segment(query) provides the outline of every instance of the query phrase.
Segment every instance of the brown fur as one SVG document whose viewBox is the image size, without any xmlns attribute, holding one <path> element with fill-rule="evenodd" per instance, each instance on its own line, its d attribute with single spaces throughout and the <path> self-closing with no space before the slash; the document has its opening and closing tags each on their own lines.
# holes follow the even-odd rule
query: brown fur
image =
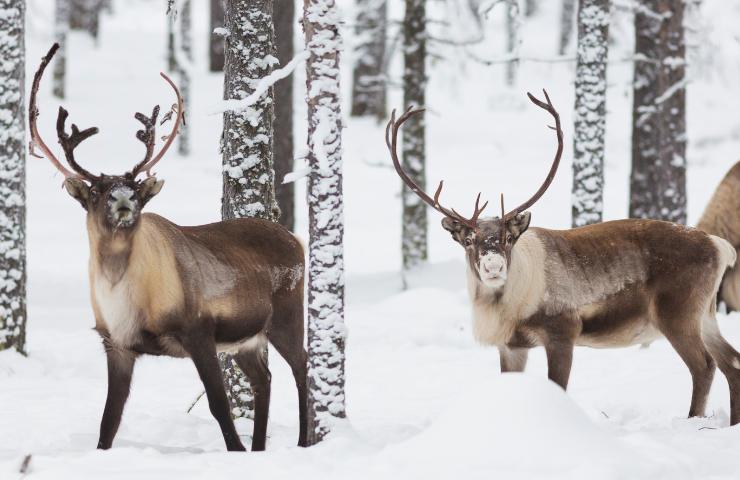
<svg viewBox="0 0 740 480">
<path fill-rule="evenodd" d="M 503 228 L 512 229 L 496 218 L 479 221 L 475 230 L 447 221 L 442 223 L 466 249 L 468 264 L 468 283 L 474 314 L 474 333 L 480 342 L 500 347 L 502 371 L 521 371 L 526 363 L 526 349 L 540 345 L 546 348 L 549 378 L 566 388 L 570 372 L 574 344 L 601 347 L 619 347 L 643 343 L 665 335 L 688 366 L 695 383 L 689 415 L 703 415 L 715 363 L 719 364 L 730 383 L 732 395 L 732 424 L 740 422 L 740 356 L 719 334 L 714 317 L 714 297 L 725 269 L 735 263 L 736 253 L 726 241 L 698 230 L 666 222 L 650 220 L 621 220 L 562 231 L 534 228 L 512 238 L 511 244 L 494 243 Z M 479 264 L 485 256 L 493 254 L 511 256 L 503 286 L 488 286 L 482 279 Z"/>
<path fill-rule="evenodd" d="M 740 249 L 740 161 L 729 170 L 716 189 L 697 225 L 700 230 L 724 238 L 736 249 Z M 729 310 L 740 310 L 740 268 L 732 267 L 726 273 L 717 299 L 725 302 Z"/>
</svg>

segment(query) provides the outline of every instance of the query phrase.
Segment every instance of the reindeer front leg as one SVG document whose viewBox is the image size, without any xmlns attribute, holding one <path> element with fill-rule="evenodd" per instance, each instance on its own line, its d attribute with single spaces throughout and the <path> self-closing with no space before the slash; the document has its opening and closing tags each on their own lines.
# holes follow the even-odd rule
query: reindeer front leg
<svg viewBox="0 0 740 480">
<path fill-rule="evenodd" d="M 525 369 L 528 357 L 528 353 L 529 349 L 525 348 L 511 348 L 503 345 L 498 347 L 500 356 L 500 367 L 502 373 L 511 372 L 523 372 Z"/>
<path fill-rule="evenodd" d="M 548 378 L 566 390 L 571 370 L 573 354 L 576 339 L 580 332 L 582 326 L 576 315 L 562 315 L 549 317 L 542 322 L 545 330 L 544 346 L 546 351 L 548 366 Z"/>
<path fill-rule="evenodd" d="M 109 449 L 111 445 L 119 427 L 123 410 L 129 394 L 131 382 L 136 356 L 134 352 L 118 348 L 112 345 L 105 339 L 108 375 L 108 389 L 106 402 L 101 422 L 98 449 Z"/>
</svg>

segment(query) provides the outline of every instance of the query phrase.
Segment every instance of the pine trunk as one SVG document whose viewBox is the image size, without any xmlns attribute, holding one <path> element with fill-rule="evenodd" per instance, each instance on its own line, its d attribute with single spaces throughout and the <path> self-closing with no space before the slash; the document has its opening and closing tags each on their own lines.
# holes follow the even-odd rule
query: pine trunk
<svg viewBox="0 0 740 480">
<path fill-rule="evenodd" d="M 292 74 L 287 77 L 278 81 L 274 87 L 275 104 L 274 137 L 274 147 L 275 193 L 281 214 L 279 220 L 282 225 L 292 231 L 295 223 L 295 200 L 294 183 L 282 184 L 285 175 L 294 170 L 293 98 L 293 84 L 294 78 Z M 285 65 L 294 57 L 294 48 L 295 0 L 275 0 L 275 10 L 273 19 L 276 38 L 277 57 L 281 65 Z"/>
<path fill-rule="evenodd" d="M 229 111 L 224 114 L 224 127 L 222 141 L 223 175 L 222 219 L 256 217 L 275 221 L 279 215 L 274 192 L 273 147 L 273 93 L 270 89 L 255 104 L 243 111 Z M 243 99 L 253 92 L 258 81 L 270 73 L 277 60 L 274 55 L 273 0 L 225 0 L 225 27 L 229 33 L 225 40 L 224 99 Z M 221 355 L 220 360 L 225 373 L 224 381 L 232 407 L 232 414 L 236 417 L 251 417 L 253 413 L 253 395 L 246 378 L 229 355 Z"/>
<path fill-rule="evenodd" d="M 606 105 L 606 79 L 608 50 L 609 0 L 580 0 L 578 14 L 578 35 L 575 89 L 573 182 L 572 191 L 572 226 L 576 227 L 601 222 L 603 209 L 603 174 L 605 143 Z"/>
<path fill-rule="evenodd" d="M 54 34 L 55 40 L 60 46 L 54 60 L 53 70 L 52 91 L 55 96 L 60 99 L 65 99 L 66 67 L 66 46 L 69 27 L 69 0 L 56 0 L 55 5 L 55 17 Z"/>
<path fill-rule="evenodd" d="M 224 67 L 224 40 L 222 36 L 214 33 L 215 28 L 224 28 L 224 11 L 223 0 L 210 0 L 210 20 L 209 43 L 209 67 L 211 72 L 216 72 L 223 71 Z"/>
<path fill-rule="evenodd" d="M 356 20 L 355 33 L 357 40 L 357 45 L 355 52 L 356 57 L 353 74 L 351 115 L 360 117 L 369 116 L 384 119 L 386 115 L 386 81 L 384 69 L 385 60 L 387 13 L 387 0 L 357 0 L 358 15 Z"/>
<path fill-rule="evenodd" d="M 538 0 L 525 0 L 525 16 L 528 17 L 534 16 L 537 13 L 539 5 L 538 4 Z"/>
<path fill-rule="evenodd" d="M 340 22 L 336 0 L 304 0 L 303 23 L 306 49 L 309 53 L 307 65 L 308 141 L 310 173 L 308 179 L 309 231 L 308 294 L 309 416 L 309 443 L 317 443 L 331 430 L 332 418 L 345 418 L 345 352 L 344 297 L 342 164 L 339 55 L 342 45 L 339 30 Z"/>
<path fill-rule="evenodd" d="M 653 218 L 682 223 L 686 223 L 686 135 L 685 112 L 685 47 L 683 25 L 684 3 L 667 0 L 645 0 L 635 12 L 636 58 L 633 89 L 632 169 L 630 183 L 630 218 Z"/>
<path fill-rule="evenodd" d="M 93 39 L 97 40 L 99 36 L 100 14 L 105 4 L 103 0 L 70 0 L 69 24 L 71 29 L 85 31 L 91 35 Z"/>
<path fill-rule="evenodd" d="M 561 8 L 560 27 L 559 47 L 558 50 L 559 55 L 564 55 L 571 40 L 572 33 L 575 14 L 575 8 L 576 0 L 562 0 Z"/>
<path fill-rule="evenodd" d="M 24 34 L 25 2 L 17 0 L 0 0 L 0 31 L 2 38 L 0 45 L 0 56 L 3 60 L 3 67 L 0 71 L 0 179 L 0 275 L 0 350 L 12 348 L 24 353 L 26 329 L 26 255 L 25 232 L 25 103 L 24 86 L 25 51 Z"/>
<path fill-rule="evenodd" d="M 427 80 L 426 71 L 426 0 L 406 0 L 406 8 L 403 29 L 404 72 L 403 76 L 404 106 L 424 106 Z M 428 256 L 427 235 L 428 228 L 426 206 L 406 185 L 402 183 L 402 259 L 404 272 L 426 262 Z M 409 176 L 424 190 L 426 185 L 425 164 L 425 113 L 421 112 L 407 121 L 402 131 L 402 164 Z"/>
</svg>

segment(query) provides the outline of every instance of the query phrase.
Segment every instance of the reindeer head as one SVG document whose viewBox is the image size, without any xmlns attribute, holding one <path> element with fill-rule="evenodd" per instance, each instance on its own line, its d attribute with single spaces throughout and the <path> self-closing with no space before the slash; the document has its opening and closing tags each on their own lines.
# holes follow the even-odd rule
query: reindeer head
<svg viewBox="0 0 740 480">
<path fill-rule="evenodd" d="M 443 181 L 440 182 L 433 198 L 427 194 L 404 172 L 397 154 L 397 142 L 398 130 L 405 121 L 424 110 L 409 108 L 396 120 L 394 111 L 386 129 L 386 143 L 397 172 L 406 185 L 427 204 L 444 215 L 441 226 L 451 233 L 454 240 L 465 248 L 467 258 L 470 270 L 475 273 L 479 281 L 489 288 L 500 289 L 505 285 L 512 256 L 512 250 L 517 241 L 530 225 L 531 214 L 527 210 L 543 195 L 551 183 L 557 170 L 563 149 L 563 134 L 560 123 L 559 115 L 553 106 L 547 93 L 543 90 L 547 102 L 540 101 L 529 93 L 527 95 L 532 102 L 550 113 L 555 120 L 555 127 L 549 127 L 556 131 L 558 146 L 549 174 L 538 190 L 529 200 L 507 213 L 504 208 L 503 193 L 501 197 L 501 217 L 478 219 L 488 203 L 479 206 L 481 193 L 477 196 L 473 214 L 470 218 L 466 218 L 455 211 L 442 206 L 438 201 L 443 187 Z"/>
<path fill-rule="evenodd" d="M 150 117 L 137 112 L 134 117 L 143 124 L 144 128 L 136 133 L 136 138 L 143 142 L 146 148 L 144 159 L 137 163 L 132 170 L 121 175 L 94 175 L 84 168 L 75 160 L 74 150 L 81 142 L 98 133 L 98 129 L 93 127 L 80 131 L 74 123 L 71 127 L 71 133 L 67 133 L 66 124 L 68 113 L 63 107 L 59 108 L 56 127 L 59 142 L 64 152 L 66 161 L 71 170 L 65 167 L 51 151 L 39 134 L 37 126 L 38 110 L 36 99 L 41 79 L 44 71 L 59 47 L 58 43 L 54 44 L 42 61 L 34 77 L 30 96 L 29 123 L 31 134 L 30 151 L 33 156 L 37 147 L 65 177 L 64 186 L 68 193 L 79 202 L 102 231 L 119 231 L 133 228 L 137 225 L 143 206 L 160 191 L 164 183 L 151 174 L 151 170 L 164 155 L 177 135 L 183 114 L 183 101 L 178 89 L 165 73 L 160 74 L 174 90 L 177 98 L 176 115 L 173 129 L 159 153 L 154 156 L 155 129 L 160 106 L 155 106 Z M 146 173 L 146 178 L 138 179 L 141 173 Z"/>
</svg>

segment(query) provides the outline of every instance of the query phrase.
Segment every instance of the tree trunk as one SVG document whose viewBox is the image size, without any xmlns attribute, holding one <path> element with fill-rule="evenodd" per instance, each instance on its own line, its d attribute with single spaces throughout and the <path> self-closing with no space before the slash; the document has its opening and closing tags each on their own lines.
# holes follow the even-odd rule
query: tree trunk
<svg viewBox="0 0 740 480">
<path fill-rule="evenodd" d="M 182 65 L 181 62 L 176 60 L 179 83 L 179 88 L 182 96 L 186 111 L 190 107 L 192 102 L 191 90 L 191 81 L 189 67 L 193 59 L 192 46 L 192 11 L 191 0 L 184 0 L 181 5 L 178 34 L 179 32 L 179 41 L 177 46 L 179 49 L 179 53 L 188 63 L 188 65 Z M 188 156 L 190 153 L 190 137 L 189 133 L 190 127 L 186 118 L 180 128 L 180 132 L 178 136 L 178 151 L 181 156 Z"/>
<path fill-rule="evenodd" d="M 222 219 L 256 217 L 275 221 L 279 215 L 274 192 L 273 149 L 273 94 L 271 88 L 255 104 L 243 111 L 231 111 L 224 113 L 224 128 L 222 140 L 223 175 Z M 253 92 L 257 81 L 270 73 L 277 60 L 274 55 L 273 0 L 225 0 L 225 28 L 230 32 L 225 41 L 224 99 L 243 99 Z M 225 372 L 224 382 L 232 405 L 232 414 L 236 417 L 251 417 L 253 413 L 253 395 L 246 378 L 229 355 L 221 355 L 220 360 Z"/>
<path fill-rule="evenodd" d="M 209 43 L 209 67 L 211 72 L 223 71 L 224 65 L 224 38 L 220 35 L 214 33 L 215 28 L 224 28 L 224 21 L 223 0 L 210 0 L 210 20 Z"/>
<path fill-rule="evenodd" d="M 683 2 L 674 2 L 667 0 L 645 0 L 635 12 L 636 57 L 633 88 L 632 169 L 630 181 L 630 200 L 629 215 L 633 218 L 655 218 L 681 223 L 686 223 L 686 136 L 685 113 L 685 47 L 683 27 Z"/>
<path fill-rule="evenodd" d="M 508 54 L 514 57 L 518 57 L 519 51 L 520 8 L 518 0 L 507 0 L 508 4 L 507 12 L 506 31 L 506 45 Z M 516 82 L 516 77 L 518 66 L 518 59 L 514 58 L 506 63 L 506 84 L 512 87 Z"/>
<path fill-rule="evenodd" d="M 0 32 L 2 40 L 0 44 L 0 56 L 3 60 L 3 67 L 0 71 L 0 179 L 0 275 L 0 350 L 12 347 L 24 353 L 26 329 L 26 290 L 25 199 L 25 104 L 24 86 L 25 53 L 24 32 L 25 2 L 17 0 L 0 0 Z"/>
<path fill-rule="evenodd" d="M 562 0 L 561 8 L 560 27 L 559 47 L 558 50 L 559 55 L 564 55 L 571 40 L 573 28 L 576 0 Z"/>
<path fill-rule="evenodd" d="M 576 227 L 601 222 L 603 209 L 603 173 L 605 144 L 606 104 L 606 79 L 608 50 L 609 0 L 580 0 L 578 14 L 578 35 L 575 89 L 573 182 L 572 193 L 572 226 Z"/>
<path fill-rule="evenodd" d="M 69 27 L 69 0 L 56 0 L 55 5 L 55 24 L 54 32 L 55 40 L 60 46 L 54 60 L 53 70 L 52 91 L 55 96 L 60 99 L 65 99 L 66 67 L 66 44 Z"/>
<path fill-rule="evenodd" d="M 538 0 L 525 0 L 525 15 L 526 17 L 530 17 L 536 14 L 538 10 L 539 7 Z"/>
<path fill-rule="evenodd" d="M 426 72 L 426 0 L 406 0 L 406 8 L 403 29 L 404 72 L 403 76 L 404 106 L 424 106 L 427 79 Z M 407 271 L 425 262 L 428 256 L 427 235 L 427 218 L 426 205 L 403 183 L 402 188 L 402 252 L 403 270 Z M 402 131 L 402 163 L 406 173 L 424 190 L 426 185 L 425 164 L 425 113 L 421 112 L 407 121 Z"/>
<path fill-rule="evenodd" d="M 69 20 L 71 29 L 86 31 L 97 41 L 99 36 L 100 14 L 106 4 L 101 0 L 70 0 L 70 7 Z"/>
<path fill-rule="evenodd" d="M 374 116 L 380 120 L 386 118 L 386 71 L 384 73 L 386 40 L 387 12 L 387 0 L 357 0 L 358 15 L 356 21 L 355 32 L 358 44 L 355 50 L 356 57 L 353 74 L 351 115 L 360 117 L 367 116 Z"/>
<path fill-rule="evenodd" d="M 310 173 L 308 179 L 309 231 L 308 294 L 309 416 L 309 443 L 317 443 L 329 433 L 333 417 L 345 418 L 345 344 L 346 332 L 344 321 L 343 211 L 341 142 L 342 124 L 340 105 L 339 53 L 342 47 L 339 29 L 339 15 L 335 0 L 304 0 L 303 24 L 305 35 L 306 50 L 310 53 L 307 62 L 308 144 Z"/>
<path fill-rule="evenodd" d="M 274 144 L 275 192 L 281 214 L 279 220 L 281 224 L 290 230 L 294 230 L 295 218 L 295 200 L 294 183 L 282 184 L 285 175 L 294 170 L 293 100 L 293 74 L 278 81 L 274 87 L 275 105 Z M 281 65 L 285 65 L 294 57 L 294 46 L 295 0 L 275 0 L 275 8 L 273 19 L 276 38 L 277 57 Z"/>
</svg>

